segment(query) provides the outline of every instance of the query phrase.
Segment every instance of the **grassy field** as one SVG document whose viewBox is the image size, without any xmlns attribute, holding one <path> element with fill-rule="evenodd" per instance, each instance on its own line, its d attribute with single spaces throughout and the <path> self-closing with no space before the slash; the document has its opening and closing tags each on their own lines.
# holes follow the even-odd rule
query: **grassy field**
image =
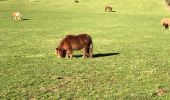
<svg viewBox="0 0 170 100">
<path fill-rule="evenodd" d="M 115 99 L 134 100 L 138 99 L 145 100 L 157 99 L 168 100 L 170 99 L 170 92 L 165 93 L 161 96 L 153 96 L 153 94 L 160 87 L 170 91 L 170 30 L 164 30 L 160 24 L 161 18 L 170 16 L 170 11 L 168 11 L 162 0 L 80 0 L 80 3 L 76 4 L 73 0 L 36 0 L 31 2 L 28 0 L 0 0 L 0 99 L 25 100 L 32 100 L 37 99 L 41 100 L 66 99 L 88 100 L 95 99 Z M 68 34 L 76 34 L 86 32 L 92 36 L 94 44 L 94 59 L 82 59 L 80 55 L 82 55 L 82 51 L 75 51 L 74 54 L 75 55 L 74 59 L 58 59 L 55 54 L 55 49 L 61 39 Z M 20 11 L 24 20 L 20 21 L 13 21 L 11 15 L 13 11 Z M 114 12 L 104 12 L 105 5 L 112 5 Z"/>
</svg>

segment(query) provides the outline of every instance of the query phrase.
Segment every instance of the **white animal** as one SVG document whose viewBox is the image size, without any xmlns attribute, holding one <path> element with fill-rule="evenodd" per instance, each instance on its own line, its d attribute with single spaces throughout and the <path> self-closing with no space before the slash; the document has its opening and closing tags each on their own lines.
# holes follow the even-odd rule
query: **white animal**
<svg viewBox="0 0 170 100">
<path fill-rule="evenodd" d="M 12 14 L 13 20 L 22 20 L 22 14 L 21 16 L 20 12 L 16 11 L 18 12 L 13 12 Z"/>
</svg>

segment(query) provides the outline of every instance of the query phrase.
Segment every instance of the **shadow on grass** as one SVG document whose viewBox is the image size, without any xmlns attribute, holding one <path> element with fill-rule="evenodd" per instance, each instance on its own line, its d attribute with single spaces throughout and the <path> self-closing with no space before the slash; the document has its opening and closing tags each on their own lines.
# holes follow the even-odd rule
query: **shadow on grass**
<svg viewBox="0 0 170 100">
<path fill-rule="evenodd" d="M 27 18 L 23 19 L 21 20 L 31 20 L 29 19 L 25 19 Z"/>
<path fill-rule="evenodd" d="M 115 11 L 105 11 L 108 12 L 117 12 Z"/>
<path fill-rule="evenodd" d="M 1 1 L 8 1 L 6 0 L 0 0 Z"/>
<path fill-rule="evenodd" d="M 104 53 L 102 54 L 95 54 L 94 53 L 93 58 L 101 57 L 104 57 L 116 55 L 121 54 L 119 53 Z"/>
<path fill-rule="evenodd" d="M 100 54 L 102 53 L 98 54 L 93 54 L 93 58 L 104 57 L 116 55 L 119 55 L 121 53 L 106 53 Z M 73 56 L 77 58 L 82 57 L 82 55 L 75 55 Z"/>
</svg>

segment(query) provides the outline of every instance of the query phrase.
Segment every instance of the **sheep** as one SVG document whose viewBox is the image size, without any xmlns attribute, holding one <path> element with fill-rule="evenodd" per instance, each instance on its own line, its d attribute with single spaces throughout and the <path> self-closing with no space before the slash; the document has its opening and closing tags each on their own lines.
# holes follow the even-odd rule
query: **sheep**
<svg viewBox="0 0 170 100">
<path fill-rule="evenodd" d="M 22 20 L 22 14 L 21 16 L 20 12 L 16 11 L 18 12 L 13 12 L 12 14 L 13 20 Z"/>
<path fill-rule="evenodd" d="M 170 18 L 162 18 L 161 23 L 161 24 L 165 29 L 169 29 L 170 22 Z"/>
</svg>

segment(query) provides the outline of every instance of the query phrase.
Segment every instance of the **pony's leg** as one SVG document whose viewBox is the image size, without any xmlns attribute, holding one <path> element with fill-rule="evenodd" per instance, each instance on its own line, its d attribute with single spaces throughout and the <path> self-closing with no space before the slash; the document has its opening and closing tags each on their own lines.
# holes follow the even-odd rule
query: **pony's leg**
<svg viewBox="0 0 170 100">
<path fill-rule="evenodd" d="M 88 49 L 89 48 L 85 47 L 83 49 L 83 54 L 82 58 L 87 58 L 87 53 Z"/>
<path fill-rule="evenodd" d="M 67 51 L 66 54 L 66 58 L 69 58 L 69 55 Z"/>
<path fill-rule="evenodd" d="M 90 48 L 89 51 L 89 57 L 92 58 L 93 56 L 93 48 Z"/>
<path fill-rule="evenodd" d="M 66 51 L 66 58 L 73 58 L 72 50 L 70 49 Z"/>
<path fill-rule="evenodd" d="M 20 17 L 21 16 L 18 16 L 18 20 L 21 20 Z"/>
<path fill-rule="evenodd" d="M 91 43 L 88 48 L 88 57 L 92 58 L 93 54 L 93 43 Z"/>
<path fill-rule="evenodd" d="M 105 8 L 105 12 L 107 12 L 107 8 Z"/>
<path fill-rule="evenodd" d="M 58 56 L 56 57 L 60 58 L 62 57 Z"/>
<path fill-rule="evenodd" d="M 112 12 L 112 8 L 110 8 L 110 12 Z"/>
<path fill-rule="evenodd" d="M 69 54 L 70 58 L 73 58 L 73 54 L 72 49 L 69 49 Z"/>
<path fill-rule="evenodd" d="M 70 57 L 71 58 L 73 58 L 73 54 L 71 52 Z"/>
<path fill-rule="evenodd" d="M 17 15 L 17 20 L 19 20 L 19 17 Z"/>
</svg>

